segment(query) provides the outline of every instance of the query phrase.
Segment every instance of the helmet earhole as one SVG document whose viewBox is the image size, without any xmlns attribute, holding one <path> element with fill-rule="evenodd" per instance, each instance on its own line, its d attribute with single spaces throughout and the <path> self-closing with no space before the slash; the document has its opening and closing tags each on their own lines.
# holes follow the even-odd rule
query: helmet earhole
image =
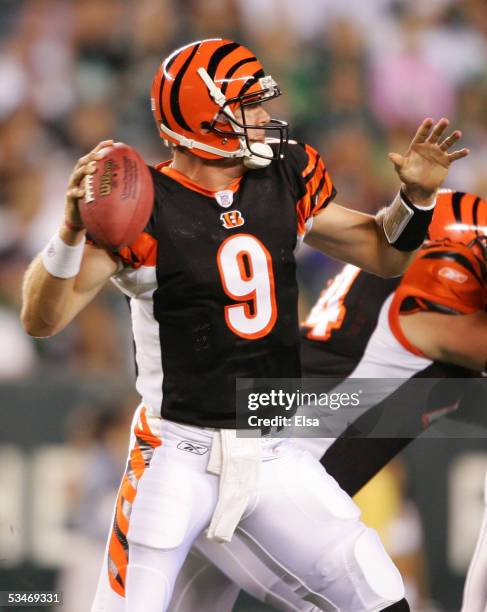
<svg viewBox="0 0 487 612">
<path fill-rule="evenodd" d="M 200 125 L 200 130 L 201 128 L 202 133 L 209 133 L 211 130 L 211 123 L 207 121 L 203 121 Z"/>
</svg>

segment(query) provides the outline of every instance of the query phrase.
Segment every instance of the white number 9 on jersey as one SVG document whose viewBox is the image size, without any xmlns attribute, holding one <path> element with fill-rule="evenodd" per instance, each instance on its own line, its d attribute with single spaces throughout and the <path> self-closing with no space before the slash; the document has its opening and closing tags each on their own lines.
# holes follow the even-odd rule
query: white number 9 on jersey
<svg viewBox="0 0 487 612">
<path fill-rule="evenodd" d="M 248 339 L 258 339 L 268 334 L 272 329 L 276 321 L 277 315 L 274 280 L 271 256 L 263 244 L 254 236 L 247 234 L 239 234 L 228 237 L 221 245 L 217 254 L 217 263 L 223 288 L 226 294 L 238 303 L 225 306 L 225 319 L 228 326 L 236 335 Z"/>
</svg>

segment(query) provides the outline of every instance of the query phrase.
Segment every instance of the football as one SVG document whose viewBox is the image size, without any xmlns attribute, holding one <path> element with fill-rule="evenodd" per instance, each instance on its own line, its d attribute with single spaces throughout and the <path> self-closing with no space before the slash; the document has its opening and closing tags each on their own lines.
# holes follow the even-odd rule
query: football
<svg viewBox="0 0 487 612">
<path fill-rule="evenodd" d="M 151 174 L 143 159 L 137 151 L 123 143 L 116 143 L 102 150 L 104 157 L 96 162 L 96 169 L 94 173 L 85 177 L 84 181 L 85 195 L 79 202 L 80 215 L 90 237 L 97 244 L 112 251 L 128 245 L 135 241 L 148 222 L 153 208 L 154 190 Z"/>
</svg>

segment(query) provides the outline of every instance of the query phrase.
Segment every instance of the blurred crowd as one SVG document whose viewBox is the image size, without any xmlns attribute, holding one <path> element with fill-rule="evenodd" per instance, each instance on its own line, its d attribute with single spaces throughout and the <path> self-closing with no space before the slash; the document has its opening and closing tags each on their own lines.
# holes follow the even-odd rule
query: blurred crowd
<svg viewBox="0 0 487 612">
<path fill-rule="evenodd" d="M 90 373 L 130 371 L 130 341 L 125 304 L 109 289 L 57 338 L 43 343 L 27 338 L 19 327 L 18 316 L 22 275 L 30 258 L 41 249 L 61 221 L 65 185 L 75 160 L 105 137 L 124 141 L 139 149 L 149 164 L 169 157 L 155 130 L 149 102 L 149 86 L 159 62 L 171 50 L 193 39 L 220 36 L 236 39 L 253 49 L 285 93 L 272 103 L 272 115 L 290 120 L 294 137 L 312 143 L 323 155 L 339 192 L 338 202 L 370 212 L 389 202 L 398 185 L 386 152 L 404 149 L 421 118 L 447 116 L 464 132 L 463 143 L 473 151 L 470 158 L 454 167 L 448 185 L 487 195 L 487 9 L 484 0 L 376 0 L 369 2 L 354 0 L 180 0 L 3 0 L 0 4 L 0 328 L 4 349 L 0 358 L 0 379 L 19 378 L 42 368 L 63 364 Z M 303 250 L 300 278 L 304 285 L 304 310 L 321 286 L 328 264 L 322 256 Z"/>
</svg>

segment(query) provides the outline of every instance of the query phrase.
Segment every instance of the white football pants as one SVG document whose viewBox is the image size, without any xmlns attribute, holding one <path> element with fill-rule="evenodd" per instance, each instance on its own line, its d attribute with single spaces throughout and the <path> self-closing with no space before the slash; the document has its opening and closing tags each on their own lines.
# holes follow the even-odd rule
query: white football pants
<svg viewBox="0 0 487 612">
<path fill-rule="evenodd" d="M 277 439 L 262 441 L 262 463 L 260 481 L 237 529 L 235 560 L 238 566 L 239 542 L 252 551 L 257 564 L 249 569 L 262 578 L 261 595 L 273 605 L 280 602 L 306 606 L 280 609 L 361 612 L 379 611 L 404 597 L 403 583 L 399 573 L 386 553 L 375 532 L 361 523 L 359 509 L 312 455 L 290 441 Z M 190 577 L 190 583 L 173 594 L 175 582 L 191 547 L 199 536 L 201 547 L 220 552 L 229 545 L 206 542 L 203 532 L 209 524 L 218 499 L 219 477 L 206 471 L 214 431 L 175 423 L 148 416 L 144 407 L 136 411 L 127 468 L 117 499 L 112 528 L 92 612 L 163 612 L 168 609 L 183 610 L 185 594 L 208 569 L 206 560 Z M 212 583 L 202 593 L 194 609 L 201 611 L 206 597 L 212 610 L 224 610 L 229 601 L 232 606 L 236 591 L 229 588 L 217 594 Z M 271 580 L 279 584 L 267 597 Z M 198 559 L 193 555 L 188 560 L 189 565 Z"/>
</svg>

